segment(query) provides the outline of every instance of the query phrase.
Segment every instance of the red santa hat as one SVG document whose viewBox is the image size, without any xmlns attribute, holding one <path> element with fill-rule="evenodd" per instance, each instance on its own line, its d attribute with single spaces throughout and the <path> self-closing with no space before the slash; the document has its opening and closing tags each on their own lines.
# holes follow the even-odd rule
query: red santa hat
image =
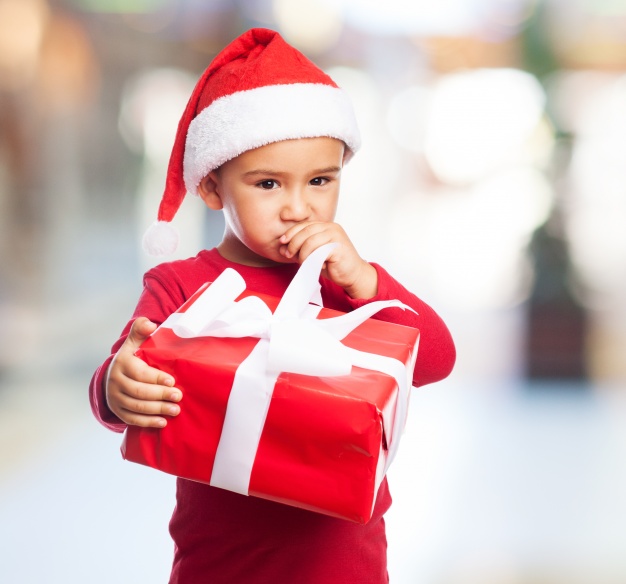
<svg viewBox="0 0 626 584">
<path fill-rule="evenodd" d="M 350 100 L 334 81 L 301 53 L 285 42 L 277 32 L 265 29 L 251 29 L 233 41 L 218 54 L 199 79 L 180 120 L 168 168 L 165 188 L 158 212 L 157 220 L 147 231 L 143 240 L 143 249 L 153 256 L 174 253 L 178 243 L 178 235 L 170 224 L 187 193 L 198 194 L 197 187 L 204 177 L 227 161 L 246 151 L 271 143 L 283 140 L 326 136 L 342 140 L 346 145 L 346 162 L 360 146 L 360 136 Z"/>
</svg>

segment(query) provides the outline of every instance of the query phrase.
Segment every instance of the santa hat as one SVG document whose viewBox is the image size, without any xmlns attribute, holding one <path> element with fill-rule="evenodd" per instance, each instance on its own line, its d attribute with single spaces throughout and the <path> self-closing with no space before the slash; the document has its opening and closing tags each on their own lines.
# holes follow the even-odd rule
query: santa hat
<svg viewBox="0 0 626 584">
<path fill-rule="evenodd" d="M 350 100 L 334 81 L 301 53 L 286 43 L 277 32 L 265 29 L 251 29 L 236 39 L 219 53 L 201 76 L 193 91 L 179 123 L 168 168 L 165 188 L 158 212 L 157 221 L 146 231 L 142 246 L 151 255 L 173 254 L 178 244 L 178 235 L 170 224 L 187 193 L 198 194 L 197 187 L 204 177 L 227 161 L 246 151 L 274 142 L 291 139 L 317 137 L 334 137 L 346 143 L 346 162 L 360 146 L 360 136 Z"/>
</svg>

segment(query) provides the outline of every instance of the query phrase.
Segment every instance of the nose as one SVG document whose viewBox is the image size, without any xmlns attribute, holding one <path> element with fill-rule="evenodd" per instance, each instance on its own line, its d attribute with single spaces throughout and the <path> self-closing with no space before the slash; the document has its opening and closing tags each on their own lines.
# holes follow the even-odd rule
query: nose
<svg viewBox="0 0 626 584">
<path fill-rule="evenodd" d="M 280 216 L 283 221 L 288 221 L 299 222 L 307 220 L 311 217 L 311 207 L 304 192 L 300 189 L 295 188 L 293 189 L 286 190 Z"/>
</svg>

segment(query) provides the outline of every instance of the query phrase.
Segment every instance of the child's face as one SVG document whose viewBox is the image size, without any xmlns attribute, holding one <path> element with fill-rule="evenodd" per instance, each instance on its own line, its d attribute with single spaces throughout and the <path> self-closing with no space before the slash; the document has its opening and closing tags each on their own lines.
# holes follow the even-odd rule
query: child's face
<svg viewBox="0 0 626 584">
<path fill-rule="evenodd" d="M 301 222 L 332 222 L 336 212 L 345 145 L 341 141 L 331 138 L 320 137 L 276 142 L 244 153 L 226 163 L 203 179 L 199 187 L 200 196 L 210 208 L 224 210 L 226 226 L 224 238 L 218 248 L 223 256 L 232 261 L 246 265 L 261 266 L 292 262 L 279 253 L 281 236 L 291 227 Z"/>
</svg>

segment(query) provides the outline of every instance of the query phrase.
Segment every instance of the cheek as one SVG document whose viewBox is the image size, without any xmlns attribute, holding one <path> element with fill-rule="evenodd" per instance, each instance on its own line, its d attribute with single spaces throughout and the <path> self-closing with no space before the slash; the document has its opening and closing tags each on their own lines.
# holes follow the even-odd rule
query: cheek
<svg viewBox="0 0 626 584">
<path fill-rule="evenodd" d="M 321 201 L 318 207 L 318 213 L 322 216 L 324 220 L 330 221 L 334 220 L 335 215 L 337 210 L 338 202 L 338 193 L 334 193 L 334 194 L 328 197 Z"/>
<path fill-rule="evenodd" d="M 267 206 L 248 201 L 244 203 L 232 204 L 225 206 L 224 210 L 226 218 L 232 226 L 238 231 L 240 236 L 244 233 L 256 233 L 263 230 L 267 226 L 271 219 L 271 213 Z"/>
</svg>

